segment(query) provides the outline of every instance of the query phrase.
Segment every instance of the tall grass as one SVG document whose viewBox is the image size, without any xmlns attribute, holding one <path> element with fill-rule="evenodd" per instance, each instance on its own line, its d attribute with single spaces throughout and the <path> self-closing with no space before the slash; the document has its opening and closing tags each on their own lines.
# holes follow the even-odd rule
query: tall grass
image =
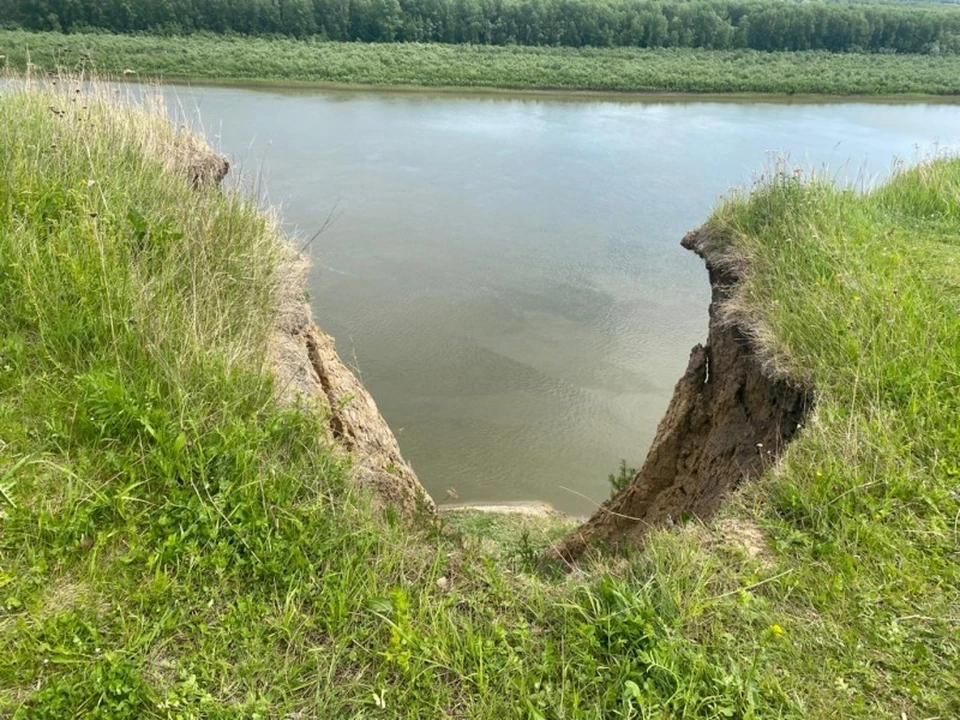
<svg viewBox="0 0 960 720">
<path fill-rule="evenodd" d="M 708 229 L 748 273 L 729 312 L 752 330 L 773 370 L 809 380 L 817 390 L 817 415 L 774 476 L 748 489 L 744 498 L 765 521 L 778 549 L 796 562 L 788 584 L 790 604 L 806 613 L 814 633 L 804 632 L 803 645 L 836 648 L 845 659 L 835 666 L 836 681 L 853 710 L 867 705 L 867 698 L 904 696 L 918 703 L 908 716 L 952 716 L 960 711 L 960 403 L 960 160 L 942 157 L 899 172 L 883 187 L 865 194 L 794 173 L 776 172 L 750 195 L 731 200 L 717 211 Z M 804 664 L 823 661 L 819 651 L 810 651 Z M 849 684 L 851 680 L 865 692 L 860 697 Z"/>
<path fill-rule="evenodd" d="M 35 718 L 459 717 L 602 718 L 950 717 L 959 714 L 958 433 L 960 161 L 942 160 L 902 173 L 868 196 L 783 174 L 719 208 L 709 231 L 750 270 L 736 310 L 752 324 L 778 369 L 806 373 L 819 389 L 819 411 L 776 469 L 732 500 L 717 523 L 657 533 L 640 556 L 601 560 L 560 578 L 536 576 L 529 567 L 545 538 L 525 532 L 501 553 L 431 525 L 413 530 L 379 519 L 345 489 L 346 466 L 326 440 L 323 418 L 277 405 L 263 354 L 282 292 L 283 252 L 271 224 L 240 196 L 190 184 L 182 172 L 183 157 L 198 150 L 151 108 L 118 107 L 108 98 L 62 82 L 56 89 L 15 89 L 0 96 L 0 491 L 0 715 Z"/>
</svg>

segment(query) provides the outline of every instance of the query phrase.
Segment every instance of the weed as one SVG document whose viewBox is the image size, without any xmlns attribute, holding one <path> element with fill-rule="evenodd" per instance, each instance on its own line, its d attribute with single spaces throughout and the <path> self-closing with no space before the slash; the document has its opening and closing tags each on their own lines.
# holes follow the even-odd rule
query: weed
<svg viewBox="0 0 960 720">
<path fill-rule="evenodd" d="M 632 467 L 628 467 L 626 459 L 621 459 L 620 464 L 616 473 L 612 473 L 608 475 L 608 482 L 611 488 L 612 494 L 617 494 L 628 486 L 633 480 L 637 473 L 637 469 Z"/>
</svg>

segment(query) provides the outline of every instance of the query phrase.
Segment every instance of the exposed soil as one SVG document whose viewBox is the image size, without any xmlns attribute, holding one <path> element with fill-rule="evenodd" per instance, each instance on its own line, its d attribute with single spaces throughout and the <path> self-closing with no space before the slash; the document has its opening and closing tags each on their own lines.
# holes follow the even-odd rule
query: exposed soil
<svg viewBox="0 0 960 720">
<path fill-rule="evenodd" d="M 174 169 L 187 177 L 194 187 L 209 186 L 219 186 L 230 170 L 230 164 L 226 158 L 212 151 L 206 143 L 191 134 L 182 133 L 177 136 L 173 145 L 166 154 L 167 161 L 172 163 Z"/>
<path fill-rule="evenodd" d="M 709 273 L 712 290 L 708 343 L 693 348 L 685 373 L 675 387 L 674 394 L 643 465 L 629 486 L 599 508 L 595 514 L 550 551 L 548 558 L 574 562 L 592 545 L 614 547 L 628 543 L 639 545 L 650 530 L 692 516 L 705 519 L 715 512 L 726 495 L 745 479 L 757 476 L 777 460 L 801 425 L 812 402 L 812 391 L 787 379 L 771 377 L 741 326 L 723 316 L 722 309 L 738 282 L 738 271 L 712 249 L 705 234 L 700 230 L 685 237 L 682 245 L 704 257 Z"/>
<path fill-rule="evenodd" d="M 354 462 L 352 477 L 358 487 L 371 491 L 377 506 L 393 508 L 408 517 L 422 511 L 435 512 L 434 503 L 421 485 L 415 473 L 402 456 L 396 439 L 367 390 L 338 356 L 333 338 L 324 333 L 314 321 L 310 307 L 305 299 L 304 278 L 307 262 L 287 247 L 288 256 L 279 273 L 276 327 L 268 353 L 270 367 L 277 379 L 277 387 L 282 400 L 316 408 L 328 415 L 331 435 L 343 449 L 351 453 Z M 229 170 L 229 162 L 190 136 L 183 136 L 177 154 L 176 165 L 195 186 L 219 185 Z"/>
<path fill-rule="evenodd" d="M 332 437 L 354 457 L 353 477 L 358 486 L 371 491 L 380 507 L 391 506 L 407 516 L 423 510 L 433 513 L 434 505 L 412 469 L 402 456 L 396 439 L 377 407 L 371 395 L 338 355 L 333 338 L 323 332 L 313 320 L 310 308 L 304 298 L 302 277 L 307 262 L 292 256 L 284 269 L 277 329 L 271 345 L 270 361 L 282 396 L 287 401 L 315 405 L 328 414 Z"/>
</svg>

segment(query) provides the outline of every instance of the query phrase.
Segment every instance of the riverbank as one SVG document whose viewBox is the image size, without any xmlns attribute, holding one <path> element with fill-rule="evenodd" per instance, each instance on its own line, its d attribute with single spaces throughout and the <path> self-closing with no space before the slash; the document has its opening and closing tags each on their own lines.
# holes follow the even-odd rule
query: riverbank
<svg viewBox="0 0 960 720">
<path fill-rule="evenodd" d="M 538 574 L 536 563 L 555 532 L 478 513 L 451 527 L 428 517 L 411 527 L 389 512 L 377 513 L 349 484 L 350 469 L 328 428 L 329 411 L 281 406 L 265 354 L 278 317 L 276 282 L 285 261 L 272 226 L 252 204 L 183 173 L 184 147 L 197 147 L 168 129 L 164 114 L 122 109 L 63 83 L 56 91 L 8 90 L 0 96 L 0 152 L 6 172 L 0 195 L 0 499 L 0 715 L 16 717 L 319 717 L 767 717 L 800 718 L 951 717 L 959 714 L 957 627 L 960 587 L 958 468 L 960 464 L 960 244 L 960 161 L 946 159 L 899 171 L 885 186 L 865 195 L 783 171 L 721 205 L 703 230 L 715 253 L 727 254 L 744 271 L 729 306 L 774 375 L 801 379 L 816 390 L 816 409 L 777 464 L 730 499 L 708 525 L 689 518 L 647 537 L 642 553 L 590 558 L 562 575 Z"/>
<path fill-rule="evenodd" d="M 46 72 L 83 69 L 102 75 L 158 79 L 348 87 L 361 86 L 582 92 L 869 96 L 954 96 L 960 94 L 960 55 L 835 54 L 823 52 L 716 51 L 692 49 L 571 48 L 424 44 L 407 43 L 383 44 L 342 43 L 202 35 L 176 37 L 41 33 L 0 30 L 0 54 L 10 68 L 21 73 L 30 62 L 34 70 Z"/>
</svg>

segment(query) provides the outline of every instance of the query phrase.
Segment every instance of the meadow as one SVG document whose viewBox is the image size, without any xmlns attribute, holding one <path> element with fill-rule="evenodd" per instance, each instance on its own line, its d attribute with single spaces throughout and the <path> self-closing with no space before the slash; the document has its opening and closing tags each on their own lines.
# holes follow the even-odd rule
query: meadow
<svg viewBox="0 0 960 720">
<path fill-rule="evenodd" d="M 131 78 L 256 83 L 285 83 L 334 86 L 406 86 L 411 87 L 569 91 L 855 95 L 957 95 L 960 91 L 960 55 L 914 55 L 808 52 L 767 52 L 744 50 L 532 47 L 401 43 L 374 44 L 206 35 L 176 37 L 87 34 L 32 33 L 0 30 L 0 55 L 13 71 L 56 72 L 60 69 Z"/>
</svg>

